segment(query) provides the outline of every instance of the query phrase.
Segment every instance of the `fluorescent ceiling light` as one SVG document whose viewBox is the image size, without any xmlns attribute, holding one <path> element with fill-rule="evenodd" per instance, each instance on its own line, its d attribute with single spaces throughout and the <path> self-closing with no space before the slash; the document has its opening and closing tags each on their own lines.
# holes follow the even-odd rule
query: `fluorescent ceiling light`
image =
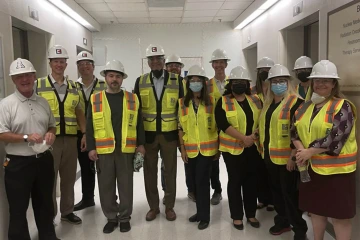
<svg viewBox="0 0 360 240">
<path fill-rule="evenodd" d="M 47 0 L 50 2 L 65 13 L 66 14 L 82 25 L 88 29 L 91 28 L 93 28 L 94 27 L 76 12 L 61 0 Z"/>
<path fill-rule="evenodd" d="M 243 28 L 254 20 L 267 10 L 272 6 L 280 0 L 268 0 L 264 3 L 256 10 L 239 24 L 235 29 L 241 29 Z"/>
</svg>

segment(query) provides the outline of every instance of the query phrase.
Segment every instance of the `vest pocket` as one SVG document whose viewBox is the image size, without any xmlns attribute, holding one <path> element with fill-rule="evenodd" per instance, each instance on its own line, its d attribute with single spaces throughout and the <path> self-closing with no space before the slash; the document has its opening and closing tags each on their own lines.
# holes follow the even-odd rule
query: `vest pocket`
<svg viewBox="0 0 360 240">
<path fill-rule="evenodd" d="M 50 106 L 50 108 L 53 113 L 57 111 L 59 111 L 57 101 L 57 99 L 55 99 L 55 94 L 52 92 L 43 92 L 39 94 L 41 96 L 45 98 L 49 104 Z"/>
<path fill-rule="evenodd" d="M 104 119 L 103 112 L 95 112 L 97 113 L 93 113 L 93 126 L 95 131 L 102 129 L 105 129 Z"/>
<path fill-rule="evenodd" d="M 237 128 L 239 127 L 237 116 L 237 112 L 235 111 L 228 111 L 227 113 L 226 111 L 226 116 L 229 123 L 232 127 Z"/>
<path fill-rule="evenodd" d="M 178 98 L 178 93 L 166 93 L 167 108 L 171 109 L 176 108 L 176 106 Z"/>
<path fill-rule="evenodd" d="M 140 93 L 142 108 L 149 108 L 149 90 L 141 90 Z"/>
</svg>

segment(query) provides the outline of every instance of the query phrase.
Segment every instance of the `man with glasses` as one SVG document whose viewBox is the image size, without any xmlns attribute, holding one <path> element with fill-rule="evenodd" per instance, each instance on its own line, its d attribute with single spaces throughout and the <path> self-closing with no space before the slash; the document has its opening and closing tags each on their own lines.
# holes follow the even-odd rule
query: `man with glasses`
<svg viewBox="0 0 360 240">
<path fill-rule="evenodd" d="M 144 125 L 146 142 L 145 147 L 146 152 L 144 164 L 144 176 L 146 195 L 150 209 L 146 216 L 146 221 L 153 221 L 159 213 L 159 196 L 157 184 L 158 162 L 158 152 L 162 156 L 164 163 L 164 173 L 166 186 L 165 193 L 165 212 L 167 220 L 172 221 L 176 219 L 176 214 L 174 209 L 176 194 L 177 151 L 178 141 L 178 128 L 177 117 L 178 101 L 183 95 L 182 83 L 177 74 L 171 73 L 164 69 L 165 61 L 164 57 L 165 53 L 161 46 L 151 44 L 146 50 L 146 55 L 151 72 L 140 76 L 136 81 L 134 91 L 138 96 L 141 103 L 142 113 Z"/>
<path fill-rule="evenodd" d="M 76 83 L 77 87 L 79 91 L 80 99 L 80 105 L 86 117 L 90 97 L 92 94 L 100 91 L 106 89 L 106 85 L 104 81 L 98 79 L 93 75 L 94 71 L 94 61 L 93 57 L 90 53 L 86 51 L 81 51 L 77 56 L 77 65 L 80 76 Z M 95 171 L 94 162 L 89 159 L 88 155 L 88 151 L 83 151 L 81 148 L 81 141 L 84 134 L 78 129 L 77 135 L 78 135 L 77 145 L 78 155 L 78 159 L 81 169 L 82 198 L 82 200 L 74 206 L 74 211 L 78 211 L 95 205 L 94 199 L 95 179 Z"/>
<path fill-rule="evenodd" d="M 313 65 L 312 61 L 309 57 L 305 56 L 301 56 L 296 60 L 295 65 L 293 71 L 295 71 L 296 76 L 300 81 L 296 88 L 297 92 L 302 98 L 306 100 L 310 100 L 309 87 L 311 83 L 310 79 L 308 79 L 312 71 Z"/>
<path fill-rule="evenodd" d="M 73 213 L 74 207 L 74 186 L 76 178 L 77 160 L 77 151 L 76 147 L 77 139 L 77 131 L 78 125 L 83 135 L 81 141 L 81 148 L 84 152 L 86 148 L 85 133 L 85 116 L 79 102 L 80 100 L 78 92 L 74 82 L 66 78 L 64 74 L 67 64 L 68 55 L 66 49 L 59 45 L 55 45 L 49 49 L 49 62 L 52 72 L 46 77 L 38 79 L 36 91 L 38 95 L 44 97 L 48 102 L 56 121 L 56 138 L 53 147 L 55 177 L 53 195 L 55 212 L 54 219 L 57 214 L 56 191 L 56 184 L 58 173 L 60 174 L 60 185 L 61 197 L 60 204 L 61 220 L 66 221 L 72 224 L 81 224 L 82 220 Z"/>
</svg>

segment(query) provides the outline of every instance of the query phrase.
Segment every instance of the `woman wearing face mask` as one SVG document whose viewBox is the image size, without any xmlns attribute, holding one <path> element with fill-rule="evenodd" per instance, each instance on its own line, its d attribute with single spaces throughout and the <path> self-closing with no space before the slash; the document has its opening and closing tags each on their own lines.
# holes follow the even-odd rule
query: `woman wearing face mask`
<svg viewBox="0 0 360 240">
<path fill-rule="evenodd" d="M 239 230 L 243 230 L 244 226 L 243 224 L 244 208 L 247 221 L 253 228 L 260 228 L 260 223 L 255 217 L 257 206 L 257 168 L 261 158 L 257 148 L 257 133 L 258 121 L 262 106 L 259 98 L 255 95 L 251 95 L 250 88 L 250 79 L 248 71 L 244 68 L 240 66 L 233 69 L 230 74 L 230 80 L 223 97 L 217 103 L 215 112 L 216 122 L 220 130 L 220 142 L 219 149 L 222 153 L 227 168 L 228 176 L 228 195 L 230 212 L 234 227 Z"/>
<path fill-rule="evenodd" d="M 290 121 L 297 108 L 303 101 L 295 92 L 290 81 L 290 75 L 288 69 L 280 64 L 276 64 L 270 69 L 268 81 L 271 87 L 267 94 L 263 109 L 261 113 L 259 123 L 260 145 L 260 149 L 268 171 L 269 177 L 269 182 L 273 197 L 274 206 L 277 214 L 274 219 L 275 225 L 268 231 L 273 235 L 278 235 L 291 230 L 291 224 L 295 233 L 294 240 L 306 240 L 307 225 L 305 221 L 302 217 L 302 213 L 298 208 L 298 192 L 297 185 L 299 177 L 299 173 L 295 169 L 295 162 L 291 159 L 295 154 L 295 150 L 292 151 L 290 146 L 291 142 L 290 137 Z"/>
<path fill-rule="evenodd" d="M 324 238 L 324 234 L 327 223 L 327 218 L 332 218 L 337 240 L 351 240 L 351 219 L 355 216 L 356 208 L 356 178 L 355 178 L 357 146 L 355 133 L 356 107 L 349 101 L 344 99 L 340 91 L 336 66 L 327 59 L 316 63 L 310 77 L 312 81 L 310 89 L 312 95 L 311 100 L 303 104 L 296 113 L 291 133 L 292 141 L 297 149 L 296 160 L 298 165 L 308 165 L 308 170 L 311 180 L 306 183 L 300 183 L 300 208 L 311 213 L 315 240 L 320 240 Z"/>
<path fill-rule="evenodd" d="M 312 61 L 309 57 L 305 56 L 301 56 L 296 60 L 295 65 L 293 71 L 295 72 L 296 76 L 300 81 L 296 88 L 296 92 L 297 92 L 299 96 L 306 100 L 310 100 L 311 95 L 309 90 L 310 86 L 310 82 L 311 82 L 308 77 L 309 77 L 312 70 L 313 65 Z"/>
<path fill-rule="evenodd" d="M 206 86 L 207 77 L 203 68 L 197 65 L 193 65 L 189 70 L 186 80 L 186 86 L 187 92 L 184 98 L 179 100 L 179 138 L 181 149 L 181 155 L 184 162 L 189 165 L 189 170 L 193 178 L 195 185 L 195 192 L 197 213 L 189 218 L 189 222 L 199 222 L 198 229 L 202 230 L 208 227 L 210 219 L 210 176 L 212 161 L 218 150 L 218 131 L 216 126 L 214 114 L 215 104 L 215 100 L 208 94 Z"/>
<path fill-rule="evenodd" d="M 269 85 L 266 81 L 267 77 L 268 79 L 268 74 L 271 67 L 274 66 L 274 62 L 271 58 L 267 57 L 263 57 L 257 64 L 257 76 L 256 85 L 252 87 L 251 92 L 253 94 L 257 94 L 263 103 L 264 102 L 264 98 L 268 89 Z"/>
</svg>

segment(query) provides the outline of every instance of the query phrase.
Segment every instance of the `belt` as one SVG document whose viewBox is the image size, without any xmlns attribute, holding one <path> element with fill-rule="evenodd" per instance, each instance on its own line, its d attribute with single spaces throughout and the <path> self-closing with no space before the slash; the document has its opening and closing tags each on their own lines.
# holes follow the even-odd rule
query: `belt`
<svg viewBox="0 0 360 240">
<path fill-rule="evenodd" d="M 36 158 L 40 158 L 44 156 L 45 156 L 50 153 L 50 150 L 46 150 L 45 152 L 36 154 L 35 155 L 25 156 L 14 155 L 8 154 L 5 156 L 10 157 L 23 157 Z"/>
</svg>

